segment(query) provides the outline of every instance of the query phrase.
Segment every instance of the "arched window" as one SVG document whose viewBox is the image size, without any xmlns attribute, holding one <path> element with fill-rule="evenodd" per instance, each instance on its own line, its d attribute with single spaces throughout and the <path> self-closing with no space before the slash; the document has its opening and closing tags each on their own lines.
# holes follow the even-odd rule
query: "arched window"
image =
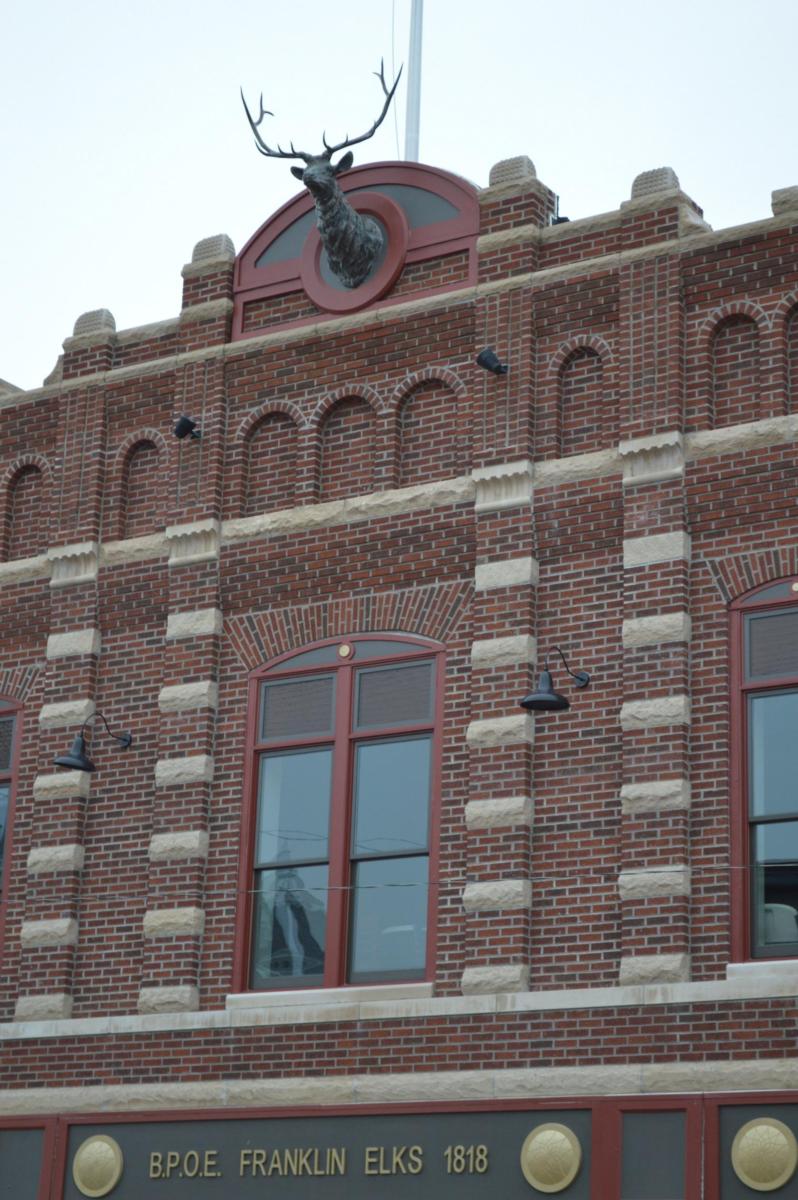
<svg viewBox="0 0 798 1200">
<path fill-rule="evenodd" d="M 5 900 L 5 881 L 7 870 L 7 862 L 8 834 L 12 812 L 13 800 L 13 778 L 18 727 L 16 707 L 0 698 L 0 899 Z M 0 911 L 0 931 L 2 931 L 4 907 Z"/>
<path fill-rule="evenodd" d="M 430 861 L 433 850 L 442 658 L 438 647 L 417 639 L 377 635 L 340 639 L 282 658 L 257 674 L 253 681 L 253 763 L 245 840 L 248 844 L 245 889 L 249 895 L 240 984 L 254 989 L 297 988 L 425 979 L 430 961 Z"/>
<path fill-rule="evenodd" d="M 732 887 L 735 959 L 798 956 L 798 716 L 798 577 L 767 585 L 735 602 L 732 613 L 734 697 L 732 709 L 733 791 L 738 816 L 733 829 Z"/>
</svg>

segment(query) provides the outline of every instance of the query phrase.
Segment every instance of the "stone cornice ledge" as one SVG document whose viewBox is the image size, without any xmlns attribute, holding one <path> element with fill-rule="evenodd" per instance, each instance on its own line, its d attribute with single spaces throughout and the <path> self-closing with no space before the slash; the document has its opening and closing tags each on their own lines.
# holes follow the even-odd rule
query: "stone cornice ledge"
<svg viewBox="0 0 798 1200">
<path fill-rule="evenodd" d="M 286 994 L 285 1006 L 274 1004 L 278 994 L 248 994 L 252 1007 L 236 1007 L 223 1010 L 0 1023 L 0 1041 L 117 1035 L 137 1035 L 148 1032 L 183 1031 L 330 1023 L 345 1021 L 376 1021 L 446 1017 L 456 1018 L 482 1014 L 588 1010 L 713 1003 L 798 997 L 798 962 L 792 975 L 776 978 L 763 973 L 757 977 L 661 984 L 634 984 L 602 988 L 558 990 L 445 997 L 429 997 L 347 1001 L 346 989 L 336 989 L 332 1001 L 321 991 L 307 994 L 307 1003 L 297 1003 Z"/>
</svg>

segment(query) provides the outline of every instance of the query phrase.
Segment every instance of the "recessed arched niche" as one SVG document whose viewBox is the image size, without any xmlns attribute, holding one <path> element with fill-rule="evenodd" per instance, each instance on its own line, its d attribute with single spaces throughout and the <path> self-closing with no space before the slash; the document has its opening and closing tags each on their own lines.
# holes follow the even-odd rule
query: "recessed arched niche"
<svg viewBox="0 0 798 1200">
<path fill-rule="evenodd" d="M 400 296 L 433 294 L 476 283 L 476 244 L 479 222 L 477 191 L 473 185 L 453 174 L 416 163 L 381 163 L 354 168 L 338 177 L 338 183 L 353 208 L 377 221 L 384 235 L 384 248 L 364 282 L 348 290 L 331 272 L 317 229 L 313 199 L 306 189 L 286 204 L 253 235 L 236 259 L 232 340 L 253 336 L 271 329 L 316 321 L 395 301 Z"/>
</svg>

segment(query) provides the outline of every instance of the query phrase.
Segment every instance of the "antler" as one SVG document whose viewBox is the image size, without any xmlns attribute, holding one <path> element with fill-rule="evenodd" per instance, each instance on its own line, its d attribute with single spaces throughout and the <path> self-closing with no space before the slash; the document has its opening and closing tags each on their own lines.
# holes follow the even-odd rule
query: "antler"
<svg viewBox="0 0 798 1200">
<path fill-rule="evenodd" d="M 380 115 L 367 132 L 355 138 L 350 139 L 348 135 L 341 143 L 331 145 L 326 141 L 326 133 L 322 138 L 328 160 L 336 152 L 349 146 L 368 140 L 376 131 L 381 124 L 385 117 L 401 76 L 403 67 L 400 68 L 392 87 L 388 90 L 384 75 L 384 60 L 381 59 L 380 71 L 373 73 L 380 81 L 386 98 Z"/>
<path fill-rule="evenodd" d="M 260 98 L 260 113 L 256 122 L 253 118 L 244 97 L 243 88 L 241 88 L 241 98 L 250 125 L 256 140 L 256 149 L 265 156 L 290 159 L 295 158 L 300 158 L 307 162 L 311 156 L 302 151 L 296 150 L 292 141 L 290 152 L 284 150 L 278 145 L 276 150 L 269 147 L 263 140 L 258 129 L 265 115 L 275 115 L 269 110 L 264 110 L 262 92 Z"/>
</svg>

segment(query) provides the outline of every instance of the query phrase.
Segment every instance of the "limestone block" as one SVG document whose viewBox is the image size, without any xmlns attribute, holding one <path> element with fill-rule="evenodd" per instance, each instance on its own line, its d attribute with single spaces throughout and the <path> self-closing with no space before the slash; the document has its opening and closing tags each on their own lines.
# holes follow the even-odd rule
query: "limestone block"
<svg viewBox="0 0 798 1200">
<path fill-rule="evenodd" d="M 631 618 L 623 621 L 622 630 L 622 640 L 625 647 L 640 647 L 673 642 L 689 642 L 691 638 L 691 618 L 685 610 L 666 612 L 640 618 Z"/>
<path fill-rule="evenodd" d="M 515 910 L 529 908 L 531 901 L 531 885 L 529 880 L 519 879 L 494 879 L 489 881 L 467 884 L 464 889 L 462 899 L 464 908 L 466 912 Z"/>
<path fill-rule="evenodd" d="M 214 560 L 219 556 L 221 526 L 218 520 L 211 518 L 205 520 L 179 525 L 167 527 L 165 535 L 169 551 L 169 568 Z"/>
<path fill-rule="evenodd" d="M 202 680 L 185 684 L 165 686 L 161 688 L 158 699 L 159 708 L 161 712 L 179 712 L 207 708 L 216 709 L 218 705 L 218 687 L 215 681 L 209 680 Z"/>
<path fill-rule="evenodd" d="M 99 557 L 99 548 L 97 542 L 84 542 L 49 548 L 46 554 L 51 566 L 50 587 L 56 588 L 79 585 L 95 581 L 98 573 Z"/>
<path fill-rule="evenodd" d="M 631 199 L 637 199 L 665 191 L 678 191 L 680 187 L 679 179 L 672 167 L 662 167 L 645 171 L 637 175 L 633 182 L 631 192 Z"/>
<path fill-rule="evenodd" d="M 623 704 L 620 711 L 620 723 L 623 730 L 632 730 L 654 728 L 673 725 L 690 725 L 690 704 L 689 697 L 685 695 L 661 696 L 650 700 L 627 701 Z"/>
<path fill-rule="evenodd" d="M 185 612 L 170 613 L 167 619 L 166 640 L 176 640 L 204 636 L 218 636 L 222 633 L 223 621 L 223 616 L 220 610 L 215 608 L 209 608 Z"/>
<path fill-rule="evenodd" d="M 461 990 L 463 995 L 480 995 L 513 992 L 524 992 L 528 990 L 529 980 L 529 967 L 519 964 L 496 964 L 498 965 L 465 968 L 461 980 Z"/>
<path fill-rule="evenodd" d="M 37 847 L 30 850 L 27 859 L 27 871 L 28 875 L 51 874 L 82 870 L 84 863 L 84 846 L 77 844 L 57 844 L 47 846 Z"/>
<path fill-rule="evenodd" d="M 524 796 L 514 796 L 503 798 L 477 799 L 467 802 L 465 809 L 466 827 L 471 830 L 517 825 L 531 825 L 533 808 L 532 798 Z"/>
<path fill-rule="evenodd" d="M 798 212 L 798 186 L 792 186 L 772 191 L 771 203 L 773 216 L 777 216 L 786 213 Z"/>
<path fill-rule="evenodd" d="M 39 710 L 39 724 L 42 729 L 48 729 L 59 728 L 82 724 L 95 713 L 95 701 L 86 697 L 78 700 L 46 704 Z"/>
<path fill-rule="evenodd" d="M 82 313 L 75 321 L 73 331 L 73 337 L 88 337 L 92 335 L 99 335 L 103 337 L 116 331 L 115 319 L 110 310 L 103 308 Z"/>
<path fill-rule="evenodd" d="M 475 569 L 475 587 L 477 591 L 486 591 L 500 588 L 525 585 L 532 586 L 537 585 L 539 577 L 538 561 L 531 557 L 516 558 L 477 565 Z"/>
<path fill-rule="evenodd" d="M 678 478 L 684 473 L 685 458 L 682 434 L 676 430 L 665 433 L 622 441 L 619 445 L 618 450 L 623 466 L 623 483 L 626 487 Z"/>
<path fill-rule="evenodd" d="M 71 995 L 64 993 L 48 993 L 50 994 L 20 995 L 15 1003 L 14 1020 L 19 1022 L 67 1019 L 71 1018 L 73 1001 Z"/>
<path fill-rule="evenodd" d="M 526 155 L 520 155 L 498 161 L 490 168 L 489 177 L 489 186 L 493 187 L 515 182 L 520 182 L 526 180 L 533 180 L 537 178 L 536 169 L 532 160 Z"/>
<path fill-rule="evenodd" d="M 526 664 L 533 664 L 536 660 L 536 638 L 528 635 L 513 636 L 479 640 L 472 643 L 471 652 L 471 662 L 473 668 L 488 668 Z"/>
<path fill-rule="evenodd" d="M 219 234 L 199 240 L 194 246 L 191 259 L 192 264 L 215 262 L 223 260 L 232 262 L 235 257 L 235 250 L 233 240 L 226 234 Z"/>
<path fill-rule="evenodd" d="M 622 785 L 620 792 L 622 811 L 627 814 L 679 810 L 690 808 L 690 788 L 689 781 L 683 778 L 675 778 L 644 781 Z"/>
<path fill-rule="evenodd" d="M 99 656 L 101 647 L 101 638 L 100 631 L 94 627 L 65 633 L 48 635 L 46 654 L 47 659 L 55 659 L 88 655 Z"/>
<path fill-rule="evenodd" d="M 181 936 L 201 937 L 204 931 L 205 917 L 204 909 L 188 906 L 174 908 L 152 909 L 145 912 L 143 923 L 144 937 L 151 938 Z"/>
<path fill-rule="evenodd" d="M 51 800 L 78 797 L 87 798 L 90 790 L 91 775 L 87 772 L 74 770 L 67 770 L 56 773 L 35 776 L 33 790 L 35 800 Z"/>
<path fill-rule="evenodd" d="M 687 866 L 679 864 L 636 869 L 629 869 L 621 872 L 618 877 L 619 894 L 622 901 L 645 899 L 655 897 L 686 896 L 690 895 L 690 871 Z"/>
<path fill-rule="evenodd" d="M 476 487 L 475 510 L 478 513 L 503 510 L 531 503 L 533 484 L 533 465 L 528 459 L 476 469 L 471 474 Z"/>
<path fill-rule="evenodd" d="M 189 985 L 142 987 L 139 992 L 138 1005 L 138 1011 L 143 1014 L 150 1013 L 164 1013 L 196 1011 L 199 1007 L 199 993 L 196 987 Z"/>
<path fill-rule="evenodd" d="M 628 539 L 624 539 L 623 546 L 624 568 L 627 569 L 680 559 L 690 562 L 690 539 L 687 533 L 680 530 Z"/>
<path fill-rule="evenodd" d="M 68 918 L 23 921 L 19 938 L 23 949 L 57 947 L 77 944 L 78 924 L 76 920 Z"/>
<path fill-rule="evenodd" d="M 192 858 L 206 858 L 208 851 L 208 833 L 203 830 L 189 830 L 152 835 L 148 851 L 150 861 L 157 862 L 185 860 Z"/>
<path fill-rule="evenodd" d="M 690 958 L 688 954 L 671 953 L 627 956 L 621 957 L 619 981 L 622 985 L 631 984 L 653 984 L 686 981 L 690 979 Z"/>
<path fill-rule="evenodd" d="M 467 743 L 473 749 L 521 744 L 532 744 L 534 736 L 534 718 L 528 713 L 503 717 L 474 720 L 469 725 L 466 732 Z"/>
<path fill-rule="evenodd" d="M 185 784 L 208 783 L 212 782 L 214 766 L 213 758 L 208 755 L 194 755 L 160 760 L 155 765 L 155 782 L 157 787 L 171 787 Z"/>
</svg>

